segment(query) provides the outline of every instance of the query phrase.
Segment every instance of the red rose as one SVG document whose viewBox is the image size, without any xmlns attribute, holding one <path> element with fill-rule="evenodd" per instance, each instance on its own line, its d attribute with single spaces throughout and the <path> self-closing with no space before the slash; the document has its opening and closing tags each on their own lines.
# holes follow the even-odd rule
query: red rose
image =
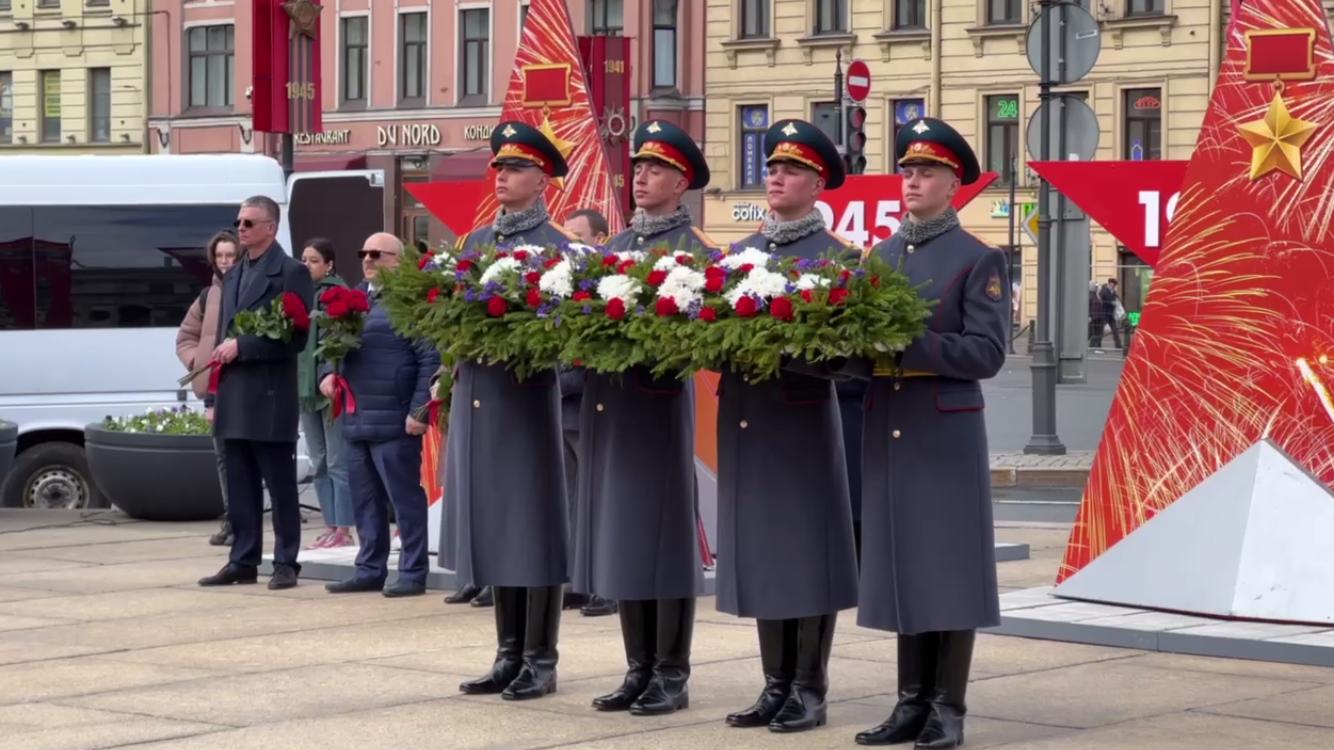
<svg viewBox="0 0 1334 750">
<path fill-rule="evenodd" d="M 679 309 L 674 299 L 667 297 L 662 297 L 656 301 L 655 311 L 658 316 L 669 317 L 679 313 Z"/>
<path fill-rule="evenodd" d="M 525 274 L 525 281 L 530 284 L 538 284 L 541 278 L 541 273 L 536 271 L 532 271 Z"/>
<path fill-rule="evenodd" d="M 509 257 L 509 252 L 505 251 L 497 252 L 495 256 L 497 259 Z"/>
<path fill-rule="evenodd" d="M 711 307 L 704 307 L 700 312 L 700 319 L 710 323 L 717 320 L 717 312 Z"/>
<path fill-rule="evenodd" d="M 758 311 L 758 306 L 755 300 L 749 296 L 743 296 L 737 302 L 735 306 L 736 312 L 740 317 L 747 318 L 755 316 Z"/>
<path fill-rule="evenodd" d="M 878 275 L 870 277 L 870 283 L 873 287 L 878 288 L 880 287 L 880 277 Z"/>
<path fill-rule="evenodd" d="M 840 305 L 845 302 L 849 295 L 849 291 L 845 288 L 835 288 L 830 291 L 829 296 L 829 303 L 832 305 Z"/>
<path fill-rule="evenodd" d="M 323 305 L 328 305 L 339 297 L 339 295 L 343 288 L 337 286 L 333 286 L 324 291 L 319 298 L 319 302 Z"/>
<path fill-rule="evenodd" d="M 492 317 L 500 317 L 506 313 L 508 306 L 505 300 L 499 296 L 494 296 L 487 302 L 487 314 Z"/>
<path fill-rule="evenodd" d="M 428 255 L 424 255 L 419 259 L 418 266 L 419 270 L 423 269 L 431 262 L 432 256 Z"/>
<path fill-rule="evenodd" d="M 513 253 L 514 260 L 521 262 L 526 262 L 529 257 L 529 252 L 522 250 L 518 250 Z"/>
<path fill-rule="evenodd" d="M 737 270 L 741 273 L 749 273 L 754 268 L 753 264 L 746 263 L 740 266 Z"/>
<path fill-rule="evenodd" d="M 813 302 L 813 294 L 812 290 L 808 289 L 800 291 L 800 296 L 802 300 L 808 303 Z"/>
<path fill-rule="evenodd" d="M 621 262 L 617 268 L 618 273 L 625 274 L 629 272 L 634 267 L 635 263 L 632 259 L 628 259 Z"/>
<path fill-rule="evenodd" d="M 614 255 L 605 255 L 602 260 L 602 265 L 606 267 L 611 267 L 616 265 L 619 259 Z"/>
<path fill-rule="evenodd" d="M 529 289 L 526 296 L 526 302 L 529 307 L 536 308 L 540 306 L 542 302 L 542 297 L 540 293 L 537 289 Z"/>
<path fill-rule="evenodd" d="M 665 281 L 667 277 L 666 271 L 660 270 L 653 270 L 648 276 L 646 281 L 651 286 L 656 288 L 662 285 Z"/>
<path fill-rule="evenodd" d="M 676 255 L 676 261 L 679 265 L 683 266 L 687 266 L 691 265 L 692 257 L 688 255 L 682 254 Z"/>
<path fill-rule="evenodd" d="M 704 270 L 705 278 L 711 278 L 715 277 L 722 278 L 726 278 L 727 272 L 724 268 L 717 266 L 710 266 Z"/>
<path fill-rule="evenodd" d="M 845 269 L 840 272 L 839 277 L 841 281 L 845 282 L 850 279 L 852 275 L 851 271 Z"/>
<path fill-rule="evenodd" d="M 717 293 L 721 292 L 726 281 L 720 277 L 711 277 L 706 279 L 705 286 L 706 291 L 713 293 Z"/>
<path fill-rule="evenodd" d="M 789 321 L 793 320 L 795 312 L 793 304 L 790 298 L 785 296 L 775 298 L 770 305 L 770 313 L 774 318 L 785 321 Z"/>
<path fill-rule="evenodd" d="M 336 298 L 328 303 L 325 309 L 326 315 L 332 319 L 340 319 L 346 316 L 350 313 L 351 309 L 347 301 L 342 298 Z"/>
<path fill-rule="evenodd" d="M 561 262 L 561 258 L 555 257 L 547 260 L 543 265 L 545 269 L 550 269 L 557 265 Z"/>
<path fill-rule="evenodd" d="M 281 303 L 284 315 L 292 321 L 294 328 L 298 331 L 308 331 L 310 324 L 309 314 L 303 300 L 293 292 L 284 292 Z"/>
<path fill-rule="evenodd" d="M 441 294 L 441 290 L 438 288 L 432 288 L 427 295 L 427 303 L 435 303 L 439 298 Z"/>
<path fill-rule="evenodd" d="M 468 271 L 474 266 L 474 261 L 465 259 L 457 261 L 456 267 L 457 271 L 464 272 Z"/>
<path fill-rule="evenodd" d="M 606 312 L 607 316 L 615 320 L 620 320 L 624 318 L 626 314 L 626 309 L 624 301 L 619 298 L 614 298 L 606 305 Z"/>
<path fill-rule="evenodd" d="M 369 298 L 365 292 L 360 290 L 348 290 L 344 296 L 353 312 L 364 313 L 369 312 L 370 308 Z"/>
<path fill-rule="evenodd" d="M 572 296 L 572 301 L 585 301 L 591 299 L 591 294 L 587 291 L 581 290 L 575 292 Z"/>
</svg>

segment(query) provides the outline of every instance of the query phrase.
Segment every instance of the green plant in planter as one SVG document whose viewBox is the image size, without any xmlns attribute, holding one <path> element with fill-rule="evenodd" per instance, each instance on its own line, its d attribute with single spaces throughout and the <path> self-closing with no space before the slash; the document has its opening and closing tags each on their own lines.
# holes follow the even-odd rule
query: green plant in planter
<svg viewBox="0 0 1334 750">
<path fill-rule="evenodd" d="M 194 411 L 184 405 L 178 408 L 167 408 L 149 409 L 144 414 L 122 417 L 105 416 L 102 426 L 109 431 L 132 433 L 145 433 L 179 435 L 206 436 L 212 434 L 212 426 L 207 420 L 202 412 Z"/>
</svg>

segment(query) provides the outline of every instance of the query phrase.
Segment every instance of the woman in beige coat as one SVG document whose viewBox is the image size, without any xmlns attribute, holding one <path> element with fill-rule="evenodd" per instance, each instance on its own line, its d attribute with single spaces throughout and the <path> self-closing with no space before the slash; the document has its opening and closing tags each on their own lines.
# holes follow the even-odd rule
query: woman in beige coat
<svg viewBox="0 0 1334 750">
<path fill-rule="evenodd" d="M 218 324 L 222 306 L 222 278 L 238 259 L 238 246 L 236 237 L 229 232 L 220 232 L 212 237 L 207 246 L 207 255 L 213 274 L 211 286 L 204 289 L 188 311 L 178 331 L 176 346 L 177 356 L 189 372 L 207 364 L 217 344 Z M 207 415 L 212 418 L 212 395 L 207 392 L 208 376 L 206 372 L 192 381 L 193 392 L 204 401 Z M 217 546 L 230 546 L 232 534 L 224 512 L 221 529 L 210 538 L 210 544 Z M 225 509 L 227 492 L 223 467 L 224 461 L 222 441 L 215 439 L 215 450 Z"/>
</svg>

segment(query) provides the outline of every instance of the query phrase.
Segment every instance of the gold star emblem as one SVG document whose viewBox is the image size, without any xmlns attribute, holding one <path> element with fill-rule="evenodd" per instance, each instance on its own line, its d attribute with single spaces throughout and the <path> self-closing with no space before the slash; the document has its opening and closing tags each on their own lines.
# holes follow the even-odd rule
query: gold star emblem
<svg viewBox="0 0 1334 750">
<path fill-rule="evenodd" d="M 311 39 L 315 39 L 317 35 L 317 27 L 319 15 L 323 8 L 309 0 L 289 0 L 281 6 L 292 21 L 292 36 L 299 34 L 303 35 Z"/>
<path fill-rule="evenodd" d="M 662 129 L 658 122 L 655 121 L 648 125 L 646 129 L 648 133 L 655 134 L 660 133 Z"/>
<path fill-rule="evenodd" d="M 790 137 L 795 136 L 798 132 L 798 130 L 793 123 L 789 122 L 780 132 Z"/>
<path fill-rule="evenodd" d="M 574 150 L 575 144 L 561 139 L 556 133 L 551 124 L 549 117 L 545 117 L 539 129 L 539 130 L 557 150 L 563 159 L 568 159 Z M 564 183 L 564 178 L 553 178 L 552 183 L 559 189 L 563 189 Z"/>
<path fill-rule="evenodd" d="M 512 125 L 507 125 L 504 130 L 501 131 L 503 136 L 507 138 L 513 138 L 517 133 L 517 132 Z"/>
<path fill-rule="evenodd" d="M 1293 118 L 1289 113 L 1280 93 L 1276 92 L 1263 119 L 1238 125 L 1242 137 L 1253 147 L 1250 176 L 1251 180 L 1257 180 L 1273 171 L 1278 171 L 1298 180 L 1302 179 L 1301 149 L 1317 127 L 1316 123 Z"/>
<path fill-rule="evenodd" d="M 924 120 L 919 120 L 912 130 L 919 135 L 923 134 L 929 131 L 930 128 Z"/>
</svg>

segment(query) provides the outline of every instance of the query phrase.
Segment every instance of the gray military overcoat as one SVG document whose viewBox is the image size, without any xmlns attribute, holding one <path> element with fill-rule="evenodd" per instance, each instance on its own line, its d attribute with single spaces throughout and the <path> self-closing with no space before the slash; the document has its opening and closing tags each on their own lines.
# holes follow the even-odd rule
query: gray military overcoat
<svg viewBox="0 0 1334 750">
<path fill-rule="evenodd" d="M 739 373 L 722 373 L 718 426 L 719 475 L 718 564 L 717 571 L 718 609 L 738 616 L 771 619 L 796 618 L 836 612 L 857 605 L 857 573 L 842 426 L 833 383 L 829 380 L 783 371 L 778 377 L 754 384 Z M 819 232 L 788 245 L 774 245 L 758 233 L 737 244 L 785 255 L 817 257 L 832 249 L 844 249 L 848 243 L 827 232 Z"/>
<path fill-rule="evenodd" d="M 456 572 L 460 584 L 535 587 L 559 585 L 568 580 L 568 537 L 559 391 L 555 369 L 534 374 L 520 383 L 504 366 L 460 362 L 454 384 L 445 459 L 444 517 L 441 529 L 440 556 L 443 566 Z M 569 241 L 567 235 L 549 223 L 518 236 L 499 238 L 489 229 L 478 230 L 466 238 L 465 249 L 492 244 L 560 245 Z"/>
<path fill-rule="evenodd" d="M 586 373 L 579 426 L 582 446 L 575 517 L 572 589 L 620 600 L 691 598 L 702 592 L 703 580 L 695 511 L 694 428 L 694 394 L 689 382 L 672 377 L 653 378 L 646 368 L 634 368 L 623 374 Z M 610 251 L 647 250 L 665 241 L 675 250 L 684 238 L 686 252 L 704 245 L 700 235 L 687 225 L 643 239 L 631 229 L 619 234 L 608 243 Z"/>
<path fill-rule="evenodd" d="M 927 332 L 904 351 L 900 362 L 904 374 L 922 373 L 915 377 L 875 377 L 872 382 L 864 434 L 861 597 L 857 622 L 862 626 L 905 633 L 972 629 L 998 625 L 999 615 L 988 452 L 980 380 L 996 375 L 1004 362 L 1010 316 L 1008 274 L 1004 255 L 958 227 L 915 247 L 897 235 L 873 248 L 891 265 L 901 265 L 913 285 L 925 284 L 922 295 L 936 302 Z"/>
</svg>

